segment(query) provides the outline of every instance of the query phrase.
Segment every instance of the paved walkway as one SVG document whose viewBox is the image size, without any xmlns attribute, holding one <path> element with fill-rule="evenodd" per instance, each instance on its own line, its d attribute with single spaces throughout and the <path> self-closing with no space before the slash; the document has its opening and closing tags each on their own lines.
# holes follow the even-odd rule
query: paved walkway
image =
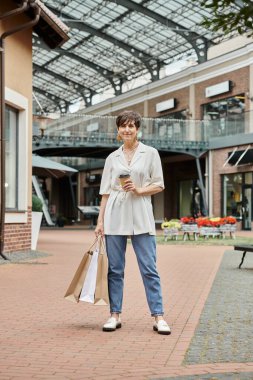
<svg viewBox="0 0 253 380">
<path fill-rule="evenodd" d="M 152 323 L 147 306 L 143 287 L 131 245 L 128 246 L 124 300 L 123 324 L 122 328 L 113 333 L 103 333 L 100 328 L 108 316 L 108 308 L 81 303 L 76 305 L 65 300 L 63 296 L 84 251 L 88 248 L 93 237 L 92 231 L 43 230 L 40 234 L 38 250 L 50 254 L 44 258 L 40 255 L 29 263 L 0 265 L 0 282 L 1 286 L 0 313 L 0 376 L 0 380 L 19 379 L 44 379 L 103 380 L 134 379 L 138 380 L 179 378 L 180 379 L 253 379 L 253 362 L 231 362 L 191 364 L 184 364 L 184 358 L 197 327 L 199 319 L 222 259 L 225 247 L 182 246 L 162 245 L 158 247 L 158 267 L 162 281 L 166 318 L 172 328 L 172 336 L 160 336 L 152 330 Z"/>
</svg>

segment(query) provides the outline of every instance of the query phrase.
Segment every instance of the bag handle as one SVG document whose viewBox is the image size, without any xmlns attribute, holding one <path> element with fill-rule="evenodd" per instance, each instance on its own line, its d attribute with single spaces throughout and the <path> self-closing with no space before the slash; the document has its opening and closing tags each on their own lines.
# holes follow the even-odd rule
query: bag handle
<svg viewBox="0 0 253 380">
<path fill-rule="evenodd" d="M 91 254 L 92 256 L 93 252 L 91 250 L 95 245 L 97 250 L 98 247 L 99 251 L 99 254 L 103 254 L 106 253 L 106 249 L 104 240 L 102 236 L 100 235 L 98 235 L 95 239 L 94 241 L 87 251 L 87 253 Z M 101 252 L 103 248 L 103 253 L 101 253 Z"/>
<path fill-rule="evenodd" d="M 91 249 L 93 247 L 96 245 L 98 245 L 99 241 L 99 237 L 96 237 L 94 241 L 87 251 L 87 253 L 92 254 Z"/>
<path fill-rule="evenodd" d="M 106 254 L 106 248 L 103 236 L 100 235 L 99 238 L 99 244 L 100 248 L 99 253 L 102 254 Z M 101 252 L 102 250 L 103 248 L 103 253 Z"/>
</svg>

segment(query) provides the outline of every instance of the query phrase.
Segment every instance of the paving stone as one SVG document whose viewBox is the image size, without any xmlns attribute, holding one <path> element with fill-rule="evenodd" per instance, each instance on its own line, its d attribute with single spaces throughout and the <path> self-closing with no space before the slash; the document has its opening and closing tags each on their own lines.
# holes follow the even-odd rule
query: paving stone
<svg viewBox="0 0 253 380">
<path fill-rule="evenodd" d="M 30 262 L 28 261 L 33 260 L 50 256 L 50 254 L 33 250 L 28 250 L 30 251 L 19 251 L 11 253 L 7 253 L 3 254 L 7 257 L 8 260 L 6 260 L 0 256 L 0 265 L 15 264 L 19 264 L 23 263 L 24 264 L 27 260 L 29 264 L 35 264 L 35 262 Z"/>
<path fill-rule="evenodd" d="M 154 380 L 252 380 L 253 378 L 253 372 L 245 372 L 235 373 L 229 372 L 231 373 L 211 374 L 191 375 L 183 376 L 171 377 L 167 377 L 157 378 Z M 149 379 L 152 380 L 154 379 Z"/>
<path fill-rule="evenodd" d="M 226 251 L 202 313 L 200 319 L 199 323 L 185 358 L 184 364 L 216 363 L 221 362 L 253 362 L 253 309 L 252 305 L 253 289 L 253 254 L 246 255 L 243 267 L 238 269 L 242 253 L 233 251 Z"/>
<path fill-rule="evenodd" d="M 213 372 L 231 374 L 253 371 L 253 363 L 225 363 L 182 365 L 182 360 L 199 321 L 199 317 L 208 296 L 224 252 L 224 247 L 178 246 L 167 246 L 163 244 L 158 247 L 157 264 L 162 281 L 162 288 L 164 300 L 165 316 L 172 329 L 171 336 L 160 336 L 152 330 L 153 321 L 148 310 L 144 289 L 136 260 L 131 244 L 127 246 L 124 303 L 122 318 L 122 328 L 113 333 L 103 333 L 101 327 L 109 315 L 109 308 L 96 306 L 85 303 L 74 304 L 65 300 L 63 296 L 84 253 L 90 246 L 94 238 L 94 231 L 48 230 L 40 231 L 38 251 L 25 254 L 18 253 L 11 256 L 11 261 L 0 266 L 0 284 L 1 288 L 0 307 L 1 313 L 0 334 L 1 338 L 0 379 L 13 380 L 20 379 L 29 380 L 33 378 L 52 380 L 60 379 L 83 380 L 115 380 L 119 379 L 146 380 L 160 377 L 181 376 L 188 380 L 194 374 L 202 374 L 199 379 Z M 227 351 L 233 341 L 233 336 L 228 336 L 229 340 L 223 338 L 223 345 Z M 250 291 L 247 287 L 245 301 L 249 299 Z M 234 321 L 230 317 L 228 326 L 233 326 Z M 236 272 L 239 261 L 231 268 Z M 245 267 L 250 264 L 246 256 Z M 246 273 L 248 269 L 241 269 Z"/>
</svg>

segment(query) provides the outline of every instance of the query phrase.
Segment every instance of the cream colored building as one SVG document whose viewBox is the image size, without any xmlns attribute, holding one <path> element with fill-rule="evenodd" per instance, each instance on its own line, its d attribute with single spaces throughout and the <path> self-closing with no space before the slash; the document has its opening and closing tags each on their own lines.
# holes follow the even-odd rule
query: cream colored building
<svg viewBox="0 0 253 380">
<path fill-rule="evenodd" d="M 5 196 L 5 213 L 0 213 L 5 220 L 4 233 L 4 248 L 2 240 L 2 252 L 22 251 L 31 249 L 31 203 L 32 187 L 31 183 L 32 171 L 31 159 L 32 155 L 32 35 L 33 29 L 51 48 L 58 46 L 68 39 L 67 29 L 40 1 L 36 1 L 37 5 L 33 8 L 30 2 L 22 2 L 7 0 L 0 0 L 0 29 L 1 45 L 4 49 L 0 53 L 4 63 L 1 84 L 5 86 L 5 122 L 3 128 L 5 136 L 5 178 L 1 178 L 2 184 L 4 180 Z M 12 33 L 19 24 L 21 26 L 21 30 L 8 36 L 4 33 Z M 0 204 L 4 204 L 2 196 Z M 36 24 L 32 25 L 34 19 Z M 20 11 L 19 15 L 15 14 Z M 26 28 L 22 29 L 25 24 Z"/>
</svg>

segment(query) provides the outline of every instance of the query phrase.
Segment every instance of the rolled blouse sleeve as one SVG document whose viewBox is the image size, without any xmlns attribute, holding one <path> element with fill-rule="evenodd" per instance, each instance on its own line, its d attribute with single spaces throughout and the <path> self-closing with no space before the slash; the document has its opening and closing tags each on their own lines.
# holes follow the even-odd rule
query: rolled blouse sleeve
<svg viewBox="0 0 253 380">
<path fill-rule="evenodd" d="M 156 185 L 164 189 L 164 183 L 162 167 L 161 160 L 158 152 L 155 148 L 153 151 L 153 155 L 151 165 L 151 171 L 150 175 L 151 179 L 151 184 Z"/>
<path fill-rule="evenodd" d="M 111 190 L 112 171 L 111 158 L 112 157 L 108 156 L 105 162 L 105 164 L 102 175 L 100 187 L 100 195 L 109 194 L 110 194 Z"/>
</svg>

